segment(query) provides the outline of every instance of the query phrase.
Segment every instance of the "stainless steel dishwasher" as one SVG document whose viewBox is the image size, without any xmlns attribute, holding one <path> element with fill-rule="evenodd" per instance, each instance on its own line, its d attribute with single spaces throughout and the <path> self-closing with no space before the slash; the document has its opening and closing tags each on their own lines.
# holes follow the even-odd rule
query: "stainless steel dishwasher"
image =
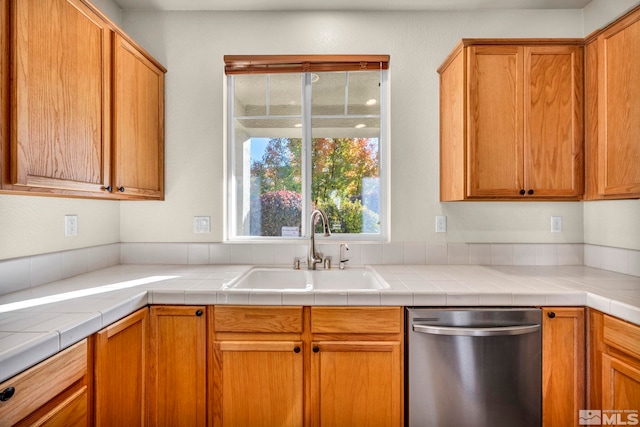
<svg viewBox="0 0 640 427">
<path fill-rule="evenodd" d="M 541 427 L 541 310 L 533 308 L 502 309 L 498 308 L 476 309 L 441 309 L 407 308 L 406 316 L 407 324 L 408 369 L 407 374 L 407 418 L 409 427 L 473 427 L 498 426 Z"/>
</svg>

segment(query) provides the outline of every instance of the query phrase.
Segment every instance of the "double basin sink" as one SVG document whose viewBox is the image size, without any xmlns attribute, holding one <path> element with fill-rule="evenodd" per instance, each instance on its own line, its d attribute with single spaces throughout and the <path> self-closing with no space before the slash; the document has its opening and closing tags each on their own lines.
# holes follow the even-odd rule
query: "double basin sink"
<svg viewBox="0 0 640 427">
<path fill-rule="evenodd" d="M 223 289 L 284 291 L 353 290 L 376 290 L 389 288 L 388 284 L 372 269 L 368 267 L 360 268 L 321 270 L 298 270 L 283 268 L 268 268 L 254 267 L 234 280 L 224 284 Z"/>
</svg>

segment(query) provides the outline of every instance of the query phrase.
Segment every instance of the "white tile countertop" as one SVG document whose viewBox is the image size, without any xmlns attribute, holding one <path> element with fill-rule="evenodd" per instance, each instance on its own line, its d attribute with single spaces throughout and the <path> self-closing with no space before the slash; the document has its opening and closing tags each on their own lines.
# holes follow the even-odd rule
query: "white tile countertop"
<svg viewBox="0 0 640 427">
<path fill-rule="evenodd" d="M 20 291 L 0 296 L 0 381 L 7 379 L 148 304 L 201 305 L 224 304 L 249 305 L 347 305 L 444 306 L 587 306 L 640 325 L 640 277 L 580 266 L 385 265 L 371 266 L 389 285 L 388 289 L 379 290 L 329 291 L 279 291 L 223 290 L 222 286 L 253 267 L 247 265 L 119 265 Z"/>
</svg>

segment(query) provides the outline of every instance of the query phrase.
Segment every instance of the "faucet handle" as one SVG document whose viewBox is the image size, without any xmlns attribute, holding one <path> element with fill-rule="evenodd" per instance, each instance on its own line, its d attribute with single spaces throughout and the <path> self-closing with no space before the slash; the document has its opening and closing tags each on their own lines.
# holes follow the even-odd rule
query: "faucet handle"
<svg viewBox="0 0 640 427">
<path fill-rule="evenodd" d="M 331 269 L 331 257 L 329 256 L 327 257 L 325 257 L 323 261 L 323 265 L 325 269 Z"/>
<path fill-rule="evenodd" d="M 350 251 L 349 250 L 349 248 L 347 244 L 345 243 L 341 243 L 340 246 L 339 251 L 339 255 L 340 261 L 347 261 L 350 259 L 346 258 L 346 252 Z"/>
<path fill-rule="evenodd" d="M 305 259 L 297 257 L 294 259 L 294 263 L 293 266 L 294 270 L 300 270 L 301 266 L 302 265 L 306 265 L 307 263 L 306 259 Z"/>
</svg>

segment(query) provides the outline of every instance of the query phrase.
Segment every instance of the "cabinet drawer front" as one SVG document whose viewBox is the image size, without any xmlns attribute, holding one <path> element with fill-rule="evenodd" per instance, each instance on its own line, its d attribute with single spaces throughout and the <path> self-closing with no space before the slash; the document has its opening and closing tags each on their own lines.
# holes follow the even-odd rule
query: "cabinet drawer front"
<svg viewBox="0 0 640 427">
<path fill-rule="evenodd" d="M 216 332 L 263 332 L 286 333 L 301 333 L 303 329 L 303 315 L 302 307 L 247 307 L 225 306 L 216 306 L 214 314 L 214 328 Z"/>
<path fill-rule="evenodd" d="M 623 321 L 608 316 L 604 316 L 604 342 L 608 345 L 629 353 L 632 356 L 640 359 L 640 327 L 632 325 Z"/>
<path fill-rule="evenodd" d="M 72 347 L 55 355 L 26 371 L 5 382 L 0 385 L 0 390 L 4 390 L 9 387 L 15 387 L 15 395 L 7 401 L 0 403 L 0 421 L 12 425 L 30 414 L 56 396 L 68 387 L 85 376 L 87 372 L 87 340 L 85 339 Z"/>
<path fill-rule="evenodd" d="M 402 332 L 402 311 L 400 307 L 311 307 L 311 327 L 312 333 L 391 333 L 396 334 Z"/>
</svg>

